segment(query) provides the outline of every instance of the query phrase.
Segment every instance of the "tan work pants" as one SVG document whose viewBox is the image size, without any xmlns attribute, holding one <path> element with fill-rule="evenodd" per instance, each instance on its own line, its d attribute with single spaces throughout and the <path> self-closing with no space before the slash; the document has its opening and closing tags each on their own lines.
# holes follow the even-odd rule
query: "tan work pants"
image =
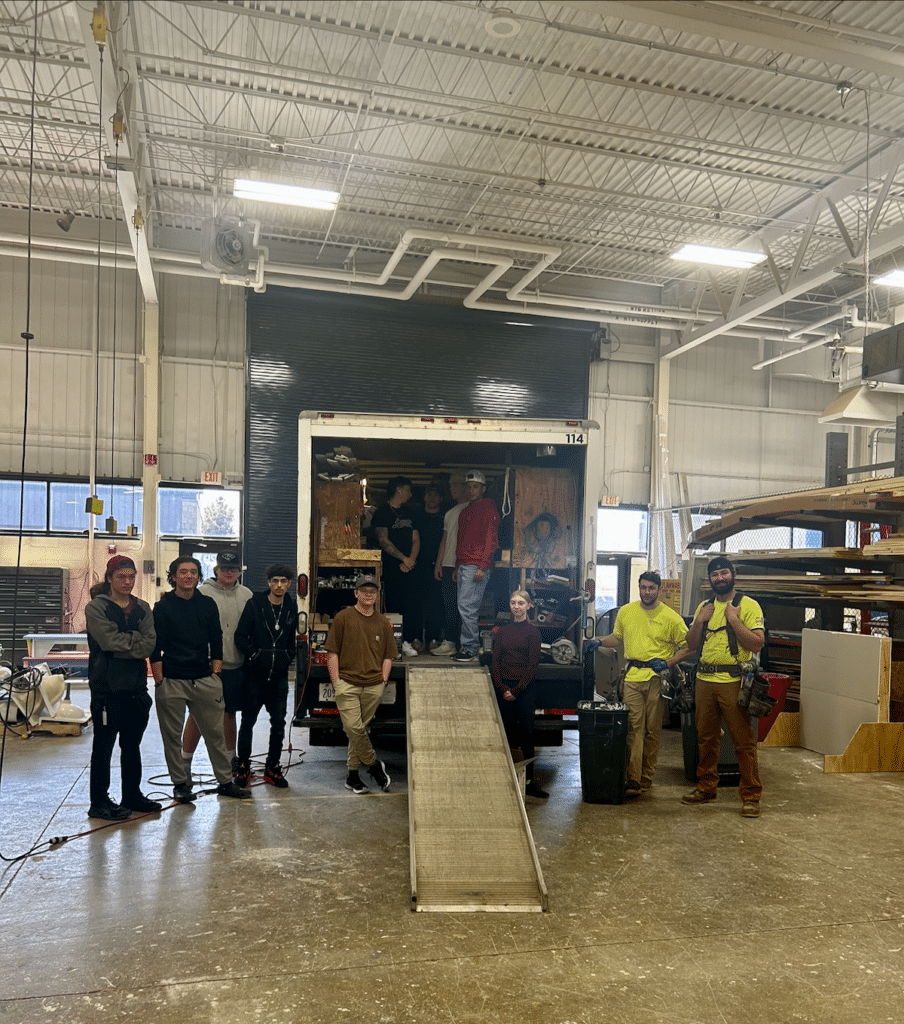
<svg viewBox="0 0 904 1024">
<path fill-rule="evenodd" d="M 349 740 L 347 764 L 350 773 L 362 766 L 369 767 L 376 761 L 376 754 L 368 737 L 367 728 L 381 701 L 385 690 L 384 684 L 365 687 L 354 685 L 339 678 L 335 686 L 335 698 L 344 730 Z"/>
<path fill-rule="evenodd" d="M 647 680 L 639 682 L 624 680 L 624 702 L 628 705 L 629 713 L 627 780 L 639 783 L 644 779 L 652 780 L 655 773 L 660 741 L 663 711 L 661 700 L 661 680 L 658 674 Z"/>
<path fill-rule="evenodd" d="M 698 677 L 695 684 L 696 724 L 698 736 L 699 762 L 697 770 L 698 787 L 701 791 L 715 793 L 718 785 L 718 765 L 721 737 L 721 725 L 723 721 L 734 745 L 741 777 L 739 796 L 742 801 L 760 801 L 762 788 L 758 772 L 757 742 L 753 732 L 752 719 L 748 713 L 737 706 L 740 684 L 740 679 L 724 683 L 719 683 L 702 680 Z"/>
</svg>

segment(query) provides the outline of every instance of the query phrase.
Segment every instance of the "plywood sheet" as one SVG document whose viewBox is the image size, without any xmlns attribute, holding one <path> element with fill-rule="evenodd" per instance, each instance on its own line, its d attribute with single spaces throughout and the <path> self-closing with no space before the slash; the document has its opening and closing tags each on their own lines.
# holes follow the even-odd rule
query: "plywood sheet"
<svg viewBox="0 0 904 1024">
<path fill-rule="evenodd" d="M 800 717 L 800 712 L 782 712 L 778 716 L 760 746 L 788 746 L 797 747 L 801 746 Z"/>
<path fill-rule="evenodd" d="M 824 758 L 824 773 L 860 772 L 904 771 L 904 723 L 868 723 L 860 726 L 843 754 L 835 756 L 829 755 Z"/>
<path fill-rule="evenodd" d="M 888 638 L 849 633 L 812 630 L 804 630 L 802 634 L 801 675 L 801 746 L 825 754 L 838 754 L 845 751 L 861 723 L 888 722 L 891 667 L 891 642 Z"/>
<path fill-rule="evenodd" d="M 318 564 L 327 564 L 323 553 L 334 553 L 339 549 L 359 548 L 360 539 L 361 485 L 357 480 L 339 481 L 325 481 L 317 480 L 315 486 L 314 550 L 318 552 Z"/>
<path fill-rule="evenodd" d="M 577 565 L 578 524 L 576 519 L 577 489 L 574 474 L 566 468 L 515 467 L 515 489 L 513 539 L 513 566 L 521 568 L 539 568 L 564 569 Z M 557 540 L 544 551 L 542 547 L 551 521 L 546 518 L 553 516 L 560 532 Z"/>
</svg>

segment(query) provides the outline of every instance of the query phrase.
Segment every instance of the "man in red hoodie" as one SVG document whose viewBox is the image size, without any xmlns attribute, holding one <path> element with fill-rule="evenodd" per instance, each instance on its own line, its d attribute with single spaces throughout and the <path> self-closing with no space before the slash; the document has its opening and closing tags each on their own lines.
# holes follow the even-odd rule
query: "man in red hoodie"
<svg viewBox="0 0 904 1024">
<path fill-rule="evenodd" d="M 458 595 L 458 608 L 461 621 L 460 650 L 451 657 L 456 662 L 476 662 L 479 645 L 479 613 L 498 543 L 499 514 L 493 501 L 485 497 L 486 479 L 480 470 L 471 470 L 465 477 L 469 503 L 459 514 L 456 560 Z"/>
</svg>

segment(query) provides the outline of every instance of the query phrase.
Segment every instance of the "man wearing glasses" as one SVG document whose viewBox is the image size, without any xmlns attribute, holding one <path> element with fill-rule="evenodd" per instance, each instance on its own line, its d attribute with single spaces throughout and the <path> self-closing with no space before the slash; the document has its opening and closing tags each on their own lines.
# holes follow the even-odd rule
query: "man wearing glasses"
<svg viewBox="0 0 904 1024">
<path fill-rule="evenodd" d="M 747 670 L 742 666 L 761 650 L 765 641 L 763 613 L 756 601 L 736 591 L 734 566 L 725 556 L 719 556 L 708 562 L 707 575 L 715 597 L 699 605 L 687 637 L 687 646 L 692 650 L 701 649 L 696 681 L 695 695 L 699 756 L 696 788 L 682 798 L 682 803 L 696 805 L 713 802 L 717 797 L 718 777 L 717 771 L 722 721 L 734 744 L 741 778 L 739 794 L 742 803 L 741 814 L 746 817 L 758 817 L 760 812 L 761 785 L 758 772 L 757 748 L 751 716 L 737 705 L 741 682 Z"/>
<path fill-rule="evenodd" d="M 198 592 L 201 570 L 198 560 L 188 555 L 173 560 L 168 569 L 168 581 L 173 589 L 163 594 L 153 609 L 157 645 L 151 657 L 151 667 L 156 686 L 155 698 L 161 736 L 175 801 L 182 803 L 192 802 L 195 798 L 182 755 L 181 737 L 187 708 L 203 736 L 220 795 L 237 798 L 250 798 L 250 791 L 235 785 L 223 735 L 223 690 L 219 677 L 223 656 L 222 633 L 217 606 L 213 600 Z"/>
</svg>

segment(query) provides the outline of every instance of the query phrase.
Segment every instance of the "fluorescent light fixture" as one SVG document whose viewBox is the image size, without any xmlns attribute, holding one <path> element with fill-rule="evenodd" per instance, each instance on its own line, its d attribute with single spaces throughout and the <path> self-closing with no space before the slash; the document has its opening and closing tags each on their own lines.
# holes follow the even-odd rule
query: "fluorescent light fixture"
<svg viewBox="0 0 904 1024">
<path fill-rule="evenodd" d="M 889 272 L 875 279 L 873 283 L 876 284 L 894 287 L 904 288 L 904 270 L 897 269 Z"/>
<path fill-rule="evenodd" d="M 235 179 L 234 184 L 234 197 L 325 210 L 333 210 L 337 208 L 339 193 L 332 191 L 244 179 Z"/>
<path fill-rule="evenodd" d="M 742 269 L 748 269 L 765 260 L 765 253 L 691 244 L 685 244 L 681 249 L 671 255 L 671 259 Z"/>
</svg>

